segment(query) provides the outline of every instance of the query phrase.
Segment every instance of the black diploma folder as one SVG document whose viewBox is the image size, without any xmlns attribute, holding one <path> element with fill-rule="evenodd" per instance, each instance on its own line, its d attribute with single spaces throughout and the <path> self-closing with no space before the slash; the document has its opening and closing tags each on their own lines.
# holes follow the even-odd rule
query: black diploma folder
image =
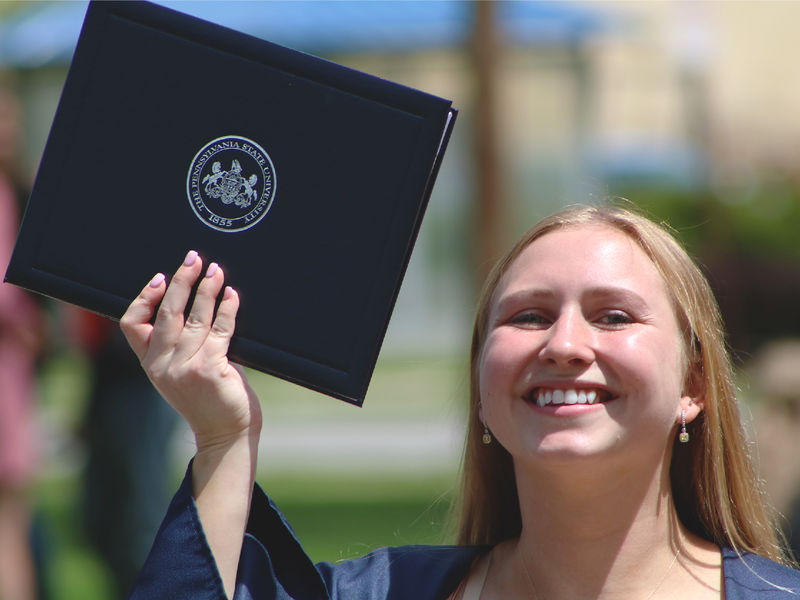
<svg viewBox="0 0 800 600">
<path fill-rule="evenodd" d="M 449 101 L 145 2 L 92 2 L 89 7 L 5 280 L 117 320 L 156 272 L 173 273 L 189 249 L 196 249 L 207 262 L 218 261 L 242 301 L 229 354 L 232 360 L 356 404 L 362 403 L 456 114 Z"/>
</svg>

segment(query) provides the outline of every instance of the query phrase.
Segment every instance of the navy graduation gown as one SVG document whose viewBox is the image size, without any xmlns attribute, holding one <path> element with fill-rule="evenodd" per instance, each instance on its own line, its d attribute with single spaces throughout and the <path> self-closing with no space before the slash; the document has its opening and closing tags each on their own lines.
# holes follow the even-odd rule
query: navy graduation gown
<svg viewBox="0 0 800 600">
<path fill-rule="evenodd" d="M 249 520 L 238 570 L 234 600 L 445 600 L 466 576 L 474 560 L 490 548 L 454 546 L 408 546 L 380 549 L 354 560 L 314 565 L 305 553 L 282 513 L 257 485 L 254 489 Z M 191 491 L 191 476 L 188 472 L 172 501 L 130 598 L 134 600 L 221 600 L 226 598 L 221 579 L 201 526 Z M 800 595 L 800 572 L 752 554 L 737 555 L 733 550 L 722 548 L 725 600 L 782 600 Z"/>
</svg>

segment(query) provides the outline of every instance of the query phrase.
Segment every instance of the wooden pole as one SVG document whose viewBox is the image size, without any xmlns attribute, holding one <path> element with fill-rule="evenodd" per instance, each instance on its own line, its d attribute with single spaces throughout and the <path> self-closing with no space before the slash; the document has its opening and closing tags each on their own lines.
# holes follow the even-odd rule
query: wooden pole
<svg viewBox="0 0 800 600">
<path fill-rule="evenodd" d="M 491 267 L 504 249 L 503 220 L 505 214 L 499 166 L 496 81 L 498 73 L 498 62 L 499 48 L 495 18 L 496 2 L 489 0 L 476 0 L 474 4 L 475 12 L 475 22 L 473 36 L 473 63 L 475 87 L 475 160 L 476 204 L 475 217 L 476 245 L 474 253 L 475 271 L 479 284 L 483 282 Z"/>
</svg>

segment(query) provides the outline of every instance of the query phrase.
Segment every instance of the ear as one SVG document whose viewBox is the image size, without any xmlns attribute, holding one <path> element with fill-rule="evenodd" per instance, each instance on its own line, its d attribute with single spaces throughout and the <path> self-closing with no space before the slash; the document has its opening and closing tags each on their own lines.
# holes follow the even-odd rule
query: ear
<svg viewBox="0 0 800 600">
<path fill-rule="evenodd" d="M 485 420 L 482 402 L 479 402 L 478 407 L 478 414 L 480 422 L 485 425 Z"/>
<path fill-rule="evenodd" d="M 690 373 L 687 375 L 685 387 L 677 409 L 678 413 L 676 416 L 677 422 L 681 421 L 680 411 L 685 411 L 685 419 L 687 423 L 693 421 L 704 408 L 704 393 L 702 381 L 700 374 L 696 369 L 692 369 Z"/>
</svg>

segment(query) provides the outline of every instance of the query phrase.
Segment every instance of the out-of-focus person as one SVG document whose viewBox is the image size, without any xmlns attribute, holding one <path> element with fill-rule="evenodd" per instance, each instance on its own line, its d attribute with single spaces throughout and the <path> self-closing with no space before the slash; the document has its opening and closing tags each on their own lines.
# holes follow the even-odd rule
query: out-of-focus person
<svg viewBox="0 0 800 600">
<path fill-rule="evenodd" d="M 752 392 L 757 400 L 754 404 L 753 417 L 761 477 L 765 480 L 766 490 L 779 513 L 783 515 L 783 524 L 789 547 L 796 559 L 800 560 L 800 462 L 794 459 L 800 439 L 800 339 L 796 338 L 776 339 L 759 349 L 749 367 L 752 384 Z"/>
<path fill-rule="evenodd" d="M 35 460 L 35 442 L 33 414 L 36 360 L 42 341 L 43 321 L 37 305 L 31 296 L 19 288 L 6 283 L 0 283 L 0 541 L 0 597 L 4 600 L 32 600 L 37 597 L 33 556 L 30 541 L 31 512 L 28 499 L 28 489 L 33 475 Z M 18 230 L 21 202 L 16 164 L 21 136 L 21 106 L 12 91 L 0 85 L 0 271 L 4 274 L 10 258 Z"/>
<path fill-rule="evenodd" d="M 126 597 L 147 555 L 169 497 L 169 446 L 177 415 L 151 384 L 115 323 L 108 319 L 78 308 L 70 308 L 65 314 L 71 334 L 88 360 L 91 382 L 82 432 L 88 455 L 83 477 L 82 504 L 84 523 L 89 541 L 110 570 L 117 598 Z"/>
</svg>

